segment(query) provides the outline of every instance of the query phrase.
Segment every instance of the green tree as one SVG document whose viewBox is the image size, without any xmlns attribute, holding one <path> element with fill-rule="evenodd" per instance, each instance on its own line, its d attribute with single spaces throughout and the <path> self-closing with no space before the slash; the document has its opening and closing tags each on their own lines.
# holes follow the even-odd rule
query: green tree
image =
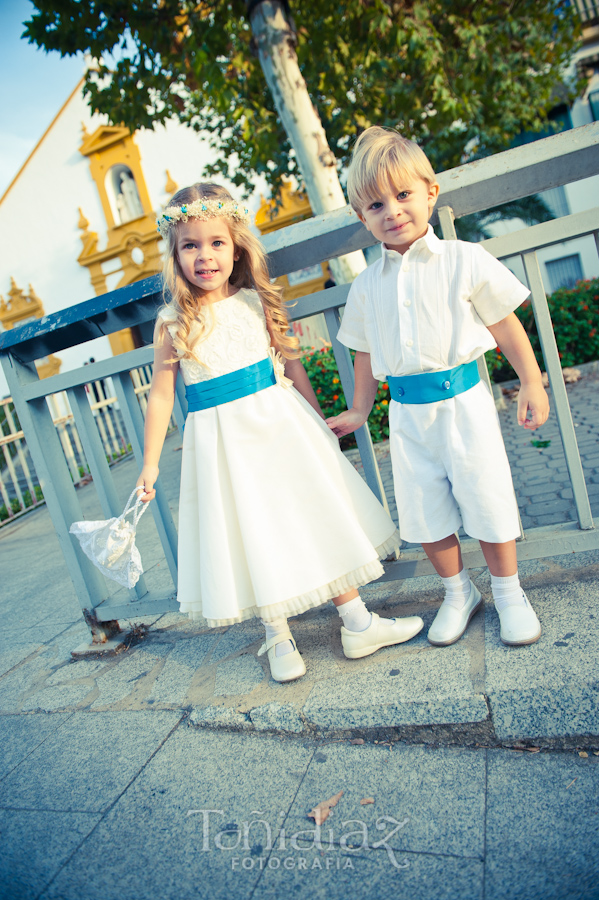
<svg viewBox="0 0 599 900">
<path fill-rule="evenodd" d="M 519 219 L 528 226 L 551 220 L 556 217 L 540 195 L 534 195 L 516 200 L 510 201 L 500 206 L 459 218 L 455 222 L 457 237 L 462 240 L 473 242 L 478 242 L 491 238 L 493 234 L 488 227 L 499 220 L 512 219 Z"/>
<path fill-rule="evenodd" d="M 295 23 L 291 34 L 305 81 L 339 167 L 347 162 L 353 136 L 372 124 L 396 126 L 423 146 L 437 171 L 503 149 L 519 131 L 543 128 L 557 87 L 578 40 L 580 24 L 570 0 L 363 0 L 315 0 L 293 7 Z M 154 127 L 172 117 L 209 135 L 219 160 L 206 169 L 207 176 L 225 176 L 248 192 L 256 172 L 265 176 L 276 191 L 284 174 L 301 176 L 290 140 L 283 130 L 257 58 L 253 54 L 253 37 L 247 10 L 257 3 L 235 0 L 34 0 L 34 11 L 23 36 L 46 50 L 68 55 L 82 51 L 101 61 L 96 71 L 87 72 L 86 89 L 92 108 L 133 129 Z M 578 87 L 570 84 L 566 93 L 571 100 Z"/>
</svg>

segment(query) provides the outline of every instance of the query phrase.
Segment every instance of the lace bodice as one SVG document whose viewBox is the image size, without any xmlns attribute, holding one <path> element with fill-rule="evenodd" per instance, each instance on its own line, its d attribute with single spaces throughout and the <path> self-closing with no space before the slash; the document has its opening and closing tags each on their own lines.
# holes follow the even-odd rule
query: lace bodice
<svg viewBox="0 0 599 900">
<path fill-rule="evenodd" d="M 207 315 L 214 315 L 214 326 L 205 338 L 195 344 L 194 351 L 199 360 L 181 359 L 180 366 L 185 384 L 193 384 L 223 375 L 264 359 L 268 355 L 270 347 L 270 338 L 266 328 L 264 311 L 257 293 L 253 290 L 243 289 L 231 296 L 212 304 Z M 167 324 L 168 331 L 173 334 L 175 326 L 168 323 L 175 321 L 175 316 L 163 311 L 161 316 Z"/>
</svg>

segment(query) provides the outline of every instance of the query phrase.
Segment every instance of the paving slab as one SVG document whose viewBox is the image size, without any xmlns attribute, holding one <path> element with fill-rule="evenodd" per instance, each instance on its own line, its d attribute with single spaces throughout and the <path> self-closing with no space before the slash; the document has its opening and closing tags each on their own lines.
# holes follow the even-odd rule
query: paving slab
<svg viewBox="0 0 599 900">
<path fill-rule="evenodd" d="M 304 714 L 308 722 L 322 729 L 371 729 L 389 726 L 439 724 L 454 722 L 478 722 L 488 718 L 488 709 L 484 696 L 473 689 L 469 674 L 470 657 L 463 647 L 456 645 L 436 654 L 432 651 L 413 655 L 391 656 L 384 668 L 380 662 L 375 670 L 348 679 L 342 676 L 317 683 L 312 690 L 304 707 Z"/>
<path fill-rule="evenodd" d="M 278 899 L 284 896 L 321 898 L 325 900 L 339 900 L 353 896 L 368 898 L 393 898 L 397 900 L 483 900 L 483 862 L 447 857 L 402 853 L 391 860 L 388 853 L 382 850 L 350 853 L 333 848 L 322 855 L 295 854 L 291 856 L 280 852 L 270 857 L 253 896 L 254 900 Z"/>
<path fill-rule="evenodd" d="M 527 593 L 542 622 L 542 637 L 537 643 L 528 647 L 506 647 L 499 639 L 499 622 L 491 603 L 487 605 L 485 658 L 487 667 L 486 685 L 495 731 L 500 741 L 527 738 L 599 734 L 599 613 L 597 609 L 597 586 L 595 581 L 574 580 L 567 583 L 528 589 Z"/>
<path fill-rule="evenodd" d="M 584 760 L 575 753 L 559 754 L 538 754 L 489 751 L 487 783 L 486 900 L 592 900 L 599 895 L 599 862 L 596 852 L 590 850 L 599 843 L 599 759 L 591 755 Z"/>
<path fill-rule="evenodd" d="M 138 712 L 129 714 L 116 712 L 104 715 L 87 712 L 75 713 L 62 723 L 60 728 L 54 731 L 0 782 L 0 807 L 8 807 L 53 810 L 65 812 L 98 812 L 106 809 L 118 797 L 180 721 L 181 716 L 172 711 L 157 711 L 152 713 Z"/>
<path fill-rule="evenodd" d="M 484 853 L 484 817 L 486 769 L 484 756 L 463 748 L 446 748 L 434 750 L 421 746 L 353 744 L 341 742 L 323 744 L 315 753 L 286 822 L 287 833 L 311 826 L 307 814 L 320 802 L 343 792 L 330 817 L 321 827 L 322 840 L 340 842 L 343 835 L 352 832 L 354 836 L 345 842 L 358 846 L 375 844 L 382 839 L 398 853 L 409 852 L 482 860 Z M 375 802 L 363 805 L 363 799 Z"/>
<path fill-rule="evenodd" d="M 13 716 L 5 715 L 0 718 L 0 725 L 2 733 L 2 739 L 0 759 L 0 779 L 4 778 L 24 760 L 54 732 L 62 727 L 72 713 L 68 714 L 63 713 L 52 716 L 39 715 L 21 716 Z"/>
<path fill-rule="evenodd" d="M 104 900 L 111 898 L 130 900 L 222 900 L 250 900 L 260 872 L 234 872 L 227 855 L 220 851 L 202 853 L 202 833 L 193 817 L 185 818 L 176 808 L 167 808 L 124 811 L 116 807 L 99 824 L 93 834 L 93 846 L 84 845 L 68 862 L 40 896 L 39 900 Z M 89 861 L 91 852 L 95 861 L 102 864 L 94 865 Z"/>
<path fill-rule="evenodd" d="M 99 814 L 28 810 L 0 810 L 0 831 L 2 835 L 2 851 L 0 855 L 0 895 L 7 900 L 37 900 L 41 892 L 101 819 Z"/>
<path fill-rule="evenodd" d="M 81 900 L 106 900 L 118 885 L 119 895 L 130 900 L 161 897 L 165 900 L 198 897 L 250 897 L 261 872 L 236 871 L 230 863 L 236 845 L 247 844 L 249 856 L 267 832 L 277 833 L 288 811 L 313 751 L 300 744 L 266 736 L 247 741 L 243 735 L 202 732 L 181 726 L 151 760 L 93 833 L 94 856 L 110 862 L 90 881 L 88 847 L 81 847 L 42 897 Z M 263 818 L 267 825 L 250 824 Z"/>
<path fill-rule="evenodd" d="M 183 640 L 173 645 L 148 697 L 148 701 L 161 702 L 167 704 L 183 704 L 189 688 L 194 677 L 219 636 L 209 633 L 199 635 L 194 639 Z"/>
</svg>

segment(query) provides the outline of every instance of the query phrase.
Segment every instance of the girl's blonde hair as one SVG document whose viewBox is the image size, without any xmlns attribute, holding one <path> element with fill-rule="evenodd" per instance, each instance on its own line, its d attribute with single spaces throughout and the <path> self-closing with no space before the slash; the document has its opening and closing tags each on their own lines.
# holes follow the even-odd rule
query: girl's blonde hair
<svg viewBox="0 0 599 900">
<path fill-rule="evenodd" d="M 263 304 L 266 317 L 274 334 L 276 346 L 289 358 L 298 357 L 298 339 L 288 334 L 289 322 L 283 303 L 281 287 L 271 283 L 265 253 L 258 239 L 243 222 L 237 218 L 225 215 L 238 258 L 235 262 L 229 281 L 235 289 L 249 288 L 257 291 Z M 202 291 L 187 281 L 183 274 L 176 251 L 177 224 L 173 223 L 164 236 L 166 250 L 163 268 L 163 288 L 165 305 L 159 312 L 175 313 L 176 319 L 173 346 L 179 354 L 177 358 L 198 359 L 189 340 L 192 327 L 199 325 L 199 332 L 194 328 L 193 343 L 208 336 L 214 324 L 214 319 L 210 304 L 202 306 Z M 197 200 L 212 200 L 230 204 L 234 201 L 228 191 L 220 185 L 212 183 L 198 183 L 177 192 L 167 206 L 185 206 Z M 162 321 L 157 342 L 162 343 L 167 322 Z M 211 312 L 206 316 L 206 307 Z"/>
<path fill-rule="evenodd" d="M 414 142 L 405 138 L 392 129 L 373 125 L 362 133 L 355 144 L 348 172 L 347 182 L 348 198 L 351 205 L 358 214 L 362 213 L 366 206 L 390 186 L 396 187 L 404 186 L 412 180 L 415 176 L 425 181 L 429 187 L 436 182 L 436 177 L 433 169 L 423 150 Z"/>
</svg>

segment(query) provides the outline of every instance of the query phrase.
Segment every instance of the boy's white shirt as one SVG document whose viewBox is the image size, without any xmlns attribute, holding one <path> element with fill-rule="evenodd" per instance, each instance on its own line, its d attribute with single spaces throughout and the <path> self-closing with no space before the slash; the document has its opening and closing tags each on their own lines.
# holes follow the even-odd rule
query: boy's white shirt
<svg viewBox="0 0 599 900">
<path fill-rule="evenodd" d="M 438 239 L 429 224 L 427 233 L 413 244 L 403 256 L 382 246 L 382 257 L 358 275 L 351 287 L 338 337 L 341 343 L 353 349 L 370 353 L 373 376 L 382 381 L 389 375 L 398 376 L 446 369 L 472 361 L 497 344 L 486 326 L 496 324 L 520 306 L 530 292 L 511 272 L 480 245 L 461 241 L 443 241 Z"/>
</svg>

